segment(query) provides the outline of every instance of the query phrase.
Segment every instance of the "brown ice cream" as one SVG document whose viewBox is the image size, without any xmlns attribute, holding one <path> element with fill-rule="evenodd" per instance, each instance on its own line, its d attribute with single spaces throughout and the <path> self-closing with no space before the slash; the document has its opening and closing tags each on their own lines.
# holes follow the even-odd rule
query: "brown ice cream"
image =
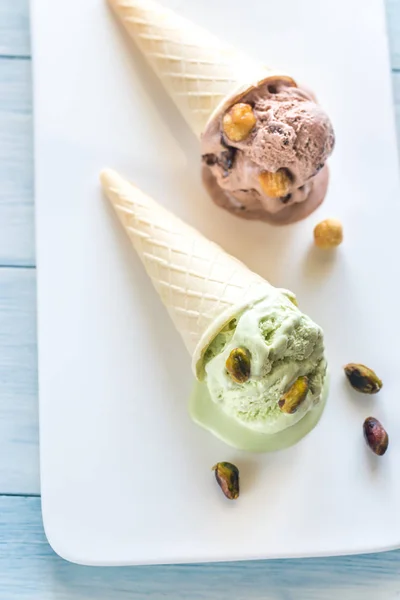
<svg viewBox="0 0 400 600">
<path fill-rule="evenodd" d="M 202 138 L 203 179 L 206 187 L 215 202 L 220 206 L 239 216 L 250 219 L 258 219 L 277 224 L 287 224 L 302 219 L 315 210 L 324 199 L 328 183 L 328 169 L 325 164 L 334 147 L 334 132 L 328 117 L 308 90 L 295 86 L 294 81 L 266 81 L 239 99 L 235 98 L 214 114 L 207 126 Z"/>
</svg>

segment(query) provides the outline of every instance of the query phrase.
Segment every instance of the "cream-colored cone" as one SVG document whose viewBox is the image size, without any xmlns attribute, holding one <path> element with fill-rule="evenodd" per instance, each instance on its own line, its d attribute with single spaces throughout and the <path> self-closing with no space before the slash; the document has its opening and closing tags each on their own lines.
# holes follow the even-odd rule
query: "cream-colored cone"
<svg viewBox="0 0 400 600">
<path fill-rule="evenodd" d="M 269 69 L 240 53 L 205 30 L 152 0 L 109 0 L 110 4 L 160 79 L 169 94 L 196 135 L 200 137 L 214 111 L 224 104 L 228 97 L 233 102 L 253 87 L 265 80 L 274 79 L 286 80 L 295 86 L 293 79 L 283 73 Z"/>
<path fill-rule="evenodd" d="M 171 213 L 112 170 L 104 170 L 101 175 L 102 185 L 156 289 L 168 311 L 192 358 L 192 366 L 196 377 L 201 378 L 202 357 L 208 346 L 223 327 L 242 310 L 256 301 L 266 297 L 274 288 L 258 275 L 249 270 L 246 266 Z"/>
</svg>

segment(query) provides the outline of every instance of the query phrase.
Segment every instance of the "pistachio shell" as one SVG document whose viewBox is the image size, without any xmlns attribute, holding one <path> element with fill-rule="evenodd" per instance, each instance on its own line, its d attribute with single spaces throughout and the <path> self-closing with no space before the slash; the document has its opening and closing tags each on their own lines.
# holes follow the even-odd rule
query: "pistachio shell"
<svg viewBox="0 0 400 600">
<path fill-rule="evenodd" d="M 237 499 L 239 495 L 239 471 L 237 467 L 231 463 L 227 462 L 220 462 L 213 466 L 213 469 L 215 472 L 216 479 L 221 489 L 224 494 L 228 499 L 233 500 Z"/>
<path fill-rule="evenodd" d="M 380 456 L 384 455 L 387 450 L 389 442 L 389 438 L 387 433 L 383 426 L 376 418 L 372 417 L 368 417 L 364 422 L 363 426 L 364 436 L 368 445 L 371 449 L 376 455 Z"/>
<path fill-rule="evenodd" d="M 381 380 L 372 369 L 369 368 L 362 364 L 350 363 L 344 367 L 345 373 L 352 387 L 359 392 L 367 394 L 374 394 L 380 391 L 383 385 Z"/>
</svg>

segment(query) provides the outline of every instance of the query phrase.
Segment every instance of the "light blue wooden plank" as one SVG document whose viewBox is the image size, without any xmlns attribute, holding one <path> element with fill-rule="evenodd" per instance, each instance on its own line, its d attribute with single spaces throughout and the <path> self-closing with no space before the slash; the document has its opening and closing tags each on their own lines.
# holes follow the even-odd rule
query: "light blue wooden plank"
<svg viewBox="0 0 400 600">
<path fill-rule="evenodd" d="M 31 269 L 4 269 L 0 270 L 0 493 L 39 493 L 38 442 L 37 403 L 36 317 L 35 310 L 35 271 Z"/>
<path fill-rule="evenodd" d="M 33 174 L 32 129 L 31 78 L 31 61 L 9 60 L 0 60 L 0 218 L 0 265 L 34 265 L 33 204 Z"/>
<path fill-rule="evenodd" d="M 0 55 L 22 56 L 26 56 L 30 54 L 29 17 L 29 0 L 0 0 Z"/>
<path fill-rule="evenodd" d="M 101 569 L 76 566 L 61 560 L 53 554 L 46 542 L 41 523 L 40 500 L 36 498 L 4 498 L 0 499 L 0 595 L 2 599 L 28 598 L 34 600 L 203 600 L 306 600 L 394 600 L 400 596 L 400 552 L 366 556 L 329 559 L 274 561 L 209 565 Z"/>
</svg>

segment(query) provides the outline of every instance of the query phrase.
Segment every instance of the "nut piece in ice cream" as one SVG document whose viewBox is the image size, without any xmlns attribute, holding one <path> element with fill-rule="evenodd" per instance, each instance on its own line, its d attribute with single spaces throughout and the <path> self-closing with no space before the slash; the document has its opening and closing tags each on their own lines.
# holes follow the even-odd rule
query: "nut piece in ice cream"
<svg viewBox="0 0 400 600">
<path fill-rule="evenodd" d="M 234 348 L 231 352 L 226 362 L 226 368 L 228 372 L 232 378 L 236 383 L 245 383 L 250 378 L 251 368 L 251 359 L 249 351 L 245 348 Z"/>
<path fill-rule="evenodd" d="M 239 495 L 239 471 L 237 467 L 231 463 L 227 462 L 220 462 L 213 466 L 213 469 L 215 472 L 216 479 L 221 489 L 224 494 L 228 499 L 233 500 L 237 499 Z"/>
<path fill-rule="evenodd" d="M 339 220 L 330 218 L 318 223 L 314 230 L 314 239 L 316 246 L 322 249 L 330 249 L 339 246 L 343 240 L 343 230 L 342 225 Z"/>
<path fill-rule="evenodd" d="M 389 442 L 389 438 L 387 432 L 379 421 L 373 417 L 368 417 L 364 422 L 363 426 L 364 436 L 368 445 L 371 449 L 376 455 L 380 456 L 384 455 L 387 450 Z"/>
<path fill-rule="evenodd" d="M 292 304 L 297 307 L 299 306 L 296 295 L 289 291 L 286 291 L 285 294 Z"/>
<path fill-rule="evenodd" d="M 356 391 L 367 394 L 375 394 L 379 392 L 383 385 L 382 381 L 373 370 L 361 364 L 350 363 L 344 367 L 345 373 L 351 385 Z"/>
<path fill-rule="evenodd" d="M 292 181 L 290 174 L 286 169 L 280 169 L 275 172 L 264 171 L 259 176 L 259 182 L 264 193 L 271 198 L 286 198 L 290 193 Z"/>
<path fill-rule="evenodd" d="M 223 116 L 223 130 L 225 134 L 231 141 L 238 142 L 243 141 L 249 134 L 256 124 L 256 118 L 250 105 L 243 103 L 239 103 L 232 106 L 230 110 Z"/>
<path fill-rule="evenodd" d="M 307 376 L 302 376 L 297 379 L 289 389 L 282 397 L 279 401 L 279 406 L 282 411 L 288 414 L 294 414 L 305 399 L 309 390 L 309 382 Z"/>
</svg>

